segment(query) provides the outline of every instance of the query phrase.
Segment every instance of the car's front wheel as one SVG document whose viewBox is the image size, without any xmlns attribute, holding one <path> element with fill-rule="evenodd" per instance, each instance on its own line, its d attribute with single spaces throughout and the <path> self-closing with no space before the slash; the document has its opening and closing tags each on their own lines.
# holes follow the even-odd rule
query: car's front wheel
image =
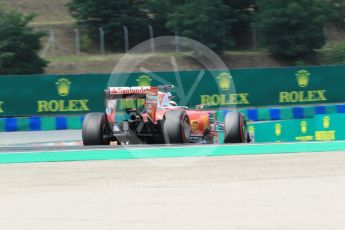
<svg viewBox="0 0 345 230">
<path fill-rule="evenodd" d="M 245 116 L 241 113 L 237 112 L 228 112 L 225 117 L 224 124 L 224 143 L 248 143 L 249 141 L 249 137 L 247 123 Z"/>
</svg>

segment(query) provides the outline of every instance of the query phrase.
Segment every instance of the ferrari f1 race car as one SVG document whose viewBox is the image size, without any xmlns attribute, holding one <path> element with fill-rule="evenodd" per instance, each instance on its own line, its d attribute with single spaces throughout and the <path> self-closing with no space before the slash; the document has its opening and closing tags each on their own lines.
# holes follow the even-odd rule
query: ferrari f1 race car
<svg viewBox="0 0 345 230">
<path fill-rule="evenodd" d="M 172 99 L 172 95 L 169 91 L 174 86 L 140 86 L 138 87 L 110 87 L 105 90 L 105 102 L 106 108 L 105 113 L 90 113 L 85 116 L 82 129 L 82 137 L 84 145 L 102 145 L 117 144 L 121 145 L 130 144 L 172 144 L 195 143 L 208 144 L 219 143 L 217 128 L 224 131 L 224 143 L 243 143 L 250 142 L 250 136 L 248 132 L 246 118 L 242 113 L 236 112 L 228 112 L 225 117 L 224 122 L 217 122 L 216 112 L 202 110 L 202 106 L 197 106 L 197 110 L 191 110 L 184 106 L 178 106 Z"/>
</svg>

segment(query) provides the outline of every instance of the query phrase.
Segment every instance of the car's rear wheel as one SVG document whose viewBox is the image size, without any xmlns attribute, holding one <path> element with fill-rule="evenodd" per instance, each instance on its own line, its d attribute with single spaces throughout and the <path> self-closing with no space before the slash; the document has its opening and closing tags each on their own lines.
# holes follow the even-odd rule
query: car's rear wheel
<svg viewBox="0 0 345 230">
<path fill-rule="evenodd" d="M 170 110 L 165 113 L 162 130 L 163 131 L 164 141 L 167 144 L 177 144 L 188 143 L 190 138 L 190 121 L 188 116 L 186 112 L 182 110 Z"/>
<path fill-rule="evenodd" d="M 82 130 L 82 134 L 83 144 L 86 145 L 108 145 L 109 141 L 105 140 L 104 135 L 105 134 L 109 131 L 108 124 L 106 119 L 106 115 L 103 113 L 88 113 L 85 117 L 83 123 Z"/>
<path fill-rule="evenodd" d="M 236 112 L 228 112 L 225 117 L 224 124 L 224 143 L 245 143 L 249 142 L 248 135 L 249 137 L 248 133 L 247 122 L 245 117 L 242 113 Z"/>
</svg>

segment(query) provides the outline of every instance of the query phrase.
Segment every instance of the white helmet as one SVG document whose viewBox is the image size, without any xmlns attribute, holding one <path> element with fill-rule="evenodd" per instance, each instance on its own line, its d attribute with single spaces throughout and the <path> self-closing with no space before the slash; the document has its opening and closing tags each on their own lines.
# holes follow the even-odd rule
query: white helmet
<svg viewBox="0 0 345 230">
<path fill-rule="evenodd" d="M 177 106 L 177 103 L 174 101 L 169 101 L 169 104 L 172 106 Z"/>
</svg>

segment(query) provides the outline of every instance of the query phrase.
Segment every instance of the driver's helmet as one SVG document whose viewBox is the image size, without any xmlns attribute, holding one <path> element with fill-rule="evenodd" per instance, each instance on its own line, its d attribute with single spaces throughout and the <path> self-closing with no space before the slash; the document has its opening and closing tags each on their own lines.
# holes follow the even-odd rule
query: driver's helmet
<svg viewBox="0 0 345 230">
<path fill-rule="evenodd" d="M 169 101 L 169 95 L 167 93 L 159 92 L 158 91 L 158 96 L 159 100 L 158 107 L 168 107 L 170 106 Z"/>
<path fill-rule="evenodd" d="M 169 101 L 169 104 L 172 106 L 177 106 L 177 103 L 174 101 Z"/>
<path fill-rule="evenodd" d="M 174 98 L 170 92 L 165 92 L 167 93 L 162 92 L 158 92 L 159 102 L 159 107 L 164 107 L 162 108 L 166 107 L 177 106 L 177 103 L 171 100 L 170 99 Z"/>
</svg>

